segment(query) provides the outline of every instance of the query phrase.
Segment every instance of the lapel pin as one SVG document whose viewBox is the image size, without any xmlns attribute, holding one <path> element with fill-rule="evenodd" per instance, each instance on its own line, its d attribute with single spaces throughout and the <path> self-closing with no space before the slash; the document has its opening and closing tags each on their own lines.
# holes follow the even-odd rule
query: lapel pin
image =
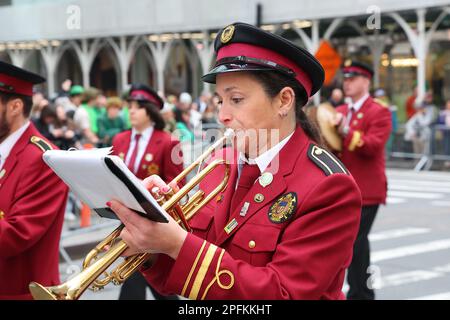
<svg viewBox="0 0 450 320">
<path fill-rule="evenodd" d="M 237 227 L 238 223 L 235 218 L 227 224 L 224 229 L 227 234 L 229 234 Z"/>
<path fill-rule="evenodd" d="M 245 202 L 243 206 L 240 211 L 240 215 L 241 217 L 245 217 L 249 208 L 250 203 L 249 202 Z"/>
<path fill-rule="evenodd" d="M 268 172 L 266 172 L 262 174 L 259 179 L 259 182 L 262 187 L 265 187 L 271 184 L 273 180 L 273 176 L 272 173 Z"/>
<path fill-rule="evenodd" d="M 263 194 L 259 193 L 255 195 L 254 200 L 255 202 L 259 203 L 263 202 L 265 198 Z"/>
<path fill-rule="evenodd" d="M 146 153 L 145 160 L 149 162 L 153 160 L 153 155 L 150 153 L 148 153 L 147 155 Z"/>
<path fill-rule="evenodd" d="M 362 119 L 363 117 L 363 113 L 358 113 L 357 117 L 358 119 Z"/>
</svg>

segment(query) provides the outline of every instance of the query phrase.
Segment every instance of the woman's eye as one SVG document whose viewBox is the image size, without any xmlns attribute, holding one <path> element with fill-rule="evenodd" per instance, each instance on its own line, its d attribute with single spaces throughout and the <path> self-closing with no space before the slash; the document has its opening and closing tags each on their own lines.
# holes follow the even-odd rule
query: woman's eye
<svg viewBox="0 0 450 320">
<path fill-rule="evenodd" d="M 243 99 L 244 98 L 232 98 L 232 100 L 231 98 L 232 102 L 236 104 L 240 103 Z"/>
</svg>

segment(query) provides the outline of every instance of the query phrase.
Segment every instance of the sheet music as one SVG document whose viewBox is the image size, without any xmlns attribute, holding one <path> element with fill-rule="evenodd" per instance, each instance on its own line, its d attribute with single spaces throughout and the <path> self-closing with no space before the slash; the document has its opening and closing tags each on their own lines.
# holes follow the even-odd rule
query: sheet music
<svg viewBox="0 0 450 320">
<path fill-rule="evenodd" d="M 145 187 L 142 181 L 135 176 L 127 167 L 121 158 L 110 154 L 112 148 L 102 148 L 104 149 L 86 150 L 75 150 L 71 151 L 53 150 L 46 151 L 43 155 L 43 159 L 52 169 L 70 188 L 83 202 L 93 209 L 105 208 L 108 201 L 115 200 L 119 201 L 129 208 L 145 214 L 145 210 L 130 191 L 128 187 L 109 169 L 105 162 L 105 158 L 111 159 L 114 163 L 126 176 L 152 206 L 162 215 L 167 217 L 167 213 L 160 207 Z"/>
</svg>

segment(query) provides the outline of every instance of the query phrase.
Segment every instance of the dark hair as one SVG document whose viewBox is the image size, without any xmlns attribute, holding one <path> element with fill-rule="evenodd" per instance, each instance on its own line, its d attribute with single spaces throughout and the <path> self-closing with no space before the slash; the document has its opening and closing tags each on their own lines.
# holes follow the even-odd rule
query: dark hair
<svg viewBox="0 0 450 320">
<path fill-rule="evenodd" d="M 286 87 L 292 88 L 295 94 L 295 110 L 297 123 L 305 132 L 310 139 L 321 145 L 322 143 L 322 139 L 318 129 L 308 118 L 303 110 L 303 106 L 308 102 L 308 95 L 303 87 L 295 80 L 277 72 L 257 71 L 249 71 L 248 73 L 256 79 L 263 87 L 268 96 L 272 98 L 278 95 L 281 90 Z"/>
<path fill-rule="evenodd" d="M 141 101 L 138 101 L 139 106 L 140 108 L 144 108 L 146 111 L 146 113 L 154 123 L 154 125 L 155 129 L 159 130 L 163 130 L 165 127 L 165 122 L 162 116 L 158 107 L 151 103 L 145 103 Z"/>
<path fill-rule="evenodd" d="M 40 122 L 45 123 L 45 119 L 48 118 L 46 117 L 53 118 L 55 122 L 57 118 L 56 110 L 52 107 L 48 105 L 49 106 L 45 106 L 41 111 L 41 112 L 39 120 Z"/>
<path fill-rule="evenodd" d="M 33 102 L 31 97 L 22 95 L 6 93 L 1 92 L 3 93 L 0 93 L 0 99 L 3 105 L 14 99 L 21 99 L 24 105 L 23 112 L 24 117 L 28 118 L 30 114 L 32 107 Z"/>
<path fill-rule="evenodd" d="M 187 124 L 183 118 L 184 113 L 185 114 L 189 114 L 190 111 L 188 110 L 182 110 L 178 108 L 175 108 L 174 111 L 174 117 L 176 122 L 181 122 Z"/>
</svg>

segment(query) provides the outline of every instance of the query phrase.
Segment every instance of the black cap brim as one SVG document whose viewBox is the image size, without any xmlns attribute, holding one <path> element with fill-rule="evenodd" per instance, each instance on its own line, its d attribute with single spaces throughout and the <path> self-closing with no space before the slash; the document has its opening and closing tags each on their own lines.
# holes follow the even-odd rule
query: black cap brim
<svg viewBox="0 0 450 320">
<path fill-rule="evenodd" d="M 246 65 L 232 64 L 223 64 L 215 67 L 206 74 L 202 76 L 202 81 L 208 83 L 215 84 L 217 75 L 227 73 L 237 72 L 250 71 L 276 71 L 271 68 L 258 65 L 244 64 Z"/>
</svg>

